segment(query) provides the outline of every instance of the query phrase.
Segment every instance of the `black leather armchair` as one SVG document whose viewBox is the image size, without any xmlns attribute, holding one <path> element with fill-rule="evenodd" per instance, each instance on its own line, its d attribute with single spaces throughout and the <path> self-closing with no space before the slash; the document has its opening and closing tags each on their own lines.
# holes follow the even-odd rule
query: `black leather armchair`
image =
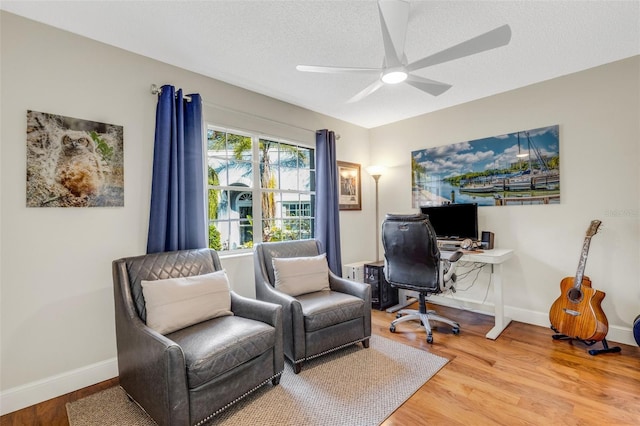
<svg viewBox="0 0 640 426">
<path fill-rule="evenodd" d="M 277 386 L 284 366 L 282 331 L 282 310 L 280 306 L 242 297 L 231 291 L 231 310 L 234 315 L 215 318 L 163 335 L 146 326 L 146 313 L 141 281 L 202 275 L 222 269 L 217 253 L 209 248 L 152 254 L 120 259 L 113 262 L 116 336 L 120 387 L 160 425 L 186 425 L 203 424 L 221 411 L 270 381 Z"/>
<path fill-rule="evenodd" d="M 461 326 L 456 322 L 436 314 L 434 310 L 426 310 L 426 296 L 443 292 L 451 288 L 455 282 L 455 264 L 463 255 L 462 251 L 457 251 L 450 255 L 447 259 L 443 259 L 437 244 L 436 234 L 427 216 L 423 214 L 409 215 L 401 215 L 387 214 L 382 225 L 382 240 L 384 251 L 385 263 L 384 270 L 386 279 L 392 287 L 414 291 L 419 294 L 419 310 L 403 309 L 398 312 L 397 317 L 390 325 L 390 331 L 394 332 L 398 323 L 413 320 L 420 320 L 427 332 L 427 342 L 432 344 L 433 338 L 429 319 L 449 324 L 452 328 L 454 334 L 458 334 Z"/>
<path fill-rule="evenodd" d="M 366 349 L 371 335 L 371 298 L 369 285 L 348 280 L 341 278 L 329 271 L 330 290 L 318 291 L 293 297 L 274 288 L 275 278 L 272 258 L 283 258 L 316 256 L 323 253 L 319 242 L 315 240 L 300 240 L 257 244 L 254 249 L 255 282 L 257 299 L 279 304 L 283 307 L 284 354 L 292 363 L 296 374 L 300 372 L 304 361 L 360 341 Z"/>
</svg>

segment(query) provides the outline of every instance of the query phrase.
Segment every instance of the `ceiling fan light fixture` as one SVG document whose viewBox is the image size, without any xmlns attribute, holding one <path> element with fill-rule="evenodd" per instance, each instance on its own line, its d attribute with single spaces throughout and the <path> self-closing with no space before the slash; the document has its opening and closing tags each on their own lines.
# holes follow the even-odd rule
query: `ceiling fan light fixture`
<svg viewBox="0 0 640 426">
<path fill-rule="evenodd" d="M 388 84 L 397 84 L 402 82 L 407 79 L 408 75 L 404 70 L 399 70 L 391 70 L 382 74 L 381 80 L 385 83 Z"/>
</svg>

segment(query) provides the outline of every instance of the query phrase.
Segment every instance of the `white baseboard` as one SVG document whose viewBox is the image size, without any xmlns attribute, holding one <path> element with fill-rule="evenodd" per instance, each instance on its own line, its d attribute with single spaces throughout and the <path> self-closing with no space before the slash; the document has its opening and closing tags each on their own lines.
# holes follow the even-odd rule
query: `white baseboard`
<svg viewBox="0 0 640 426">
<path fill-rule="evenodd" d="M 77 390 L 118 376 L 117 359 L 114 358 L 63 373 L 30 383 L 9 389 L 0 393 L 0 415 L 4 415 L 11 412 L 22 409 Z"/>
<path fill-rule="evenodd" d="M 494 309 L 493 304 L 486 303 L 482 304 L 475 300 L 467 299 L 456 294 L 455 299 L 451 297 L 439 296 L 434 295 L 429 297 L 429 301 L 441 305 L 455 308 L 464 309 L 493 316 Z M 505 316 L 510 318 L 516 321 L 548 328 L 550 327 L 548 312 L 541 312 L 517 308 L 509 306 L 504 307 Z M 608 330 L 607 341 L 613 344 L 614 342 L 635 346 L 636 344 L 631 327 L 625 327 L 610 325 Z"/>
</svg>

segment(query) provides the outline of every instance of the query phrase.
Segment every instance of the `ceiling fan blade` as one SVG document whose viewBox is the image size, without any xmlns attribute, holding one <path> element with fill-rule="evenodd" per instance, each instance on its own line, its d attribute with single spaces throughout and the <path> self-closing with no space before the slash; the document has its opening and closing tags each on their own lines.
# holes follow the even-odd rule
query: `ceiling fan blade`
<svg viewBox="0 0 640 426">
<path fill-rule="evenodd" d="M 354 103 L 359 101 L 363 99 L 376 91 L 385 84 L 379 79 L 378 79 L 363 90 L 348 100 L 347 103 Z"/>
<path fill-rule="evenodd" d="M 322 73 L 341 74 L 349 73 L 368 74 L 379 73 L 383 70 L 380 68 L 369 68 L 347 67 L 318 66 L 303 65 L 296 66 L 297 71 Z"/>
<path fill-rule="evenodd" d="M 511 38 L 511 30 L 509 25 L 504 25 L 493 30 L 434 54 L 414 62 L 410 64 L 406 67 L 407 71 L 413 71 L 438 64 L 450 61 L 500 47 L 508 44 Z"/>
<path fill-rule="evenodd" d="M 452 87 L 451 85 L 421 77 L 410 74 L 404 82 L 416 88 L 432 95 L 437 96 L 443 93 Z"/>
<path fill-rule="evenodd" d="M 384 45 L 385 55 L 385 63 L 387 67 L 398 67 L 402 65 L 402 60 L 404 56 L 404 50 L 410 7 L 409 2 L 402 0 L 380 0 L 378 5 Z"/>
</svg>

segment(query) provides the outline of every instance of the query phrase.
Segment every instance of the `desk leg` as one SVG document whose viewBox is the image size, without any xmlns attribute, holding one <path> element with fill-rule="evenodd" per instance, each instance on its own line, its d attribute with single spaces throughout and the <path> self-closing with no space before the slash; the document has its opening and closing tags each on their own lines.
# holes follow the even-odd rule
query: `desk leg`
<svg viewBox="0 0 640 426">
<path fill-rule="evenodd" d="M 495 325 L 486 335 L 487 338 L 495 340 L 508 325 L 511 321 L 511 318 L 505 317 L 504 314 L 503 289 L 502 284 L 502 264 L 493 264 L 491 275 L 494 288 L 494 295 Z"/>
</svg>

